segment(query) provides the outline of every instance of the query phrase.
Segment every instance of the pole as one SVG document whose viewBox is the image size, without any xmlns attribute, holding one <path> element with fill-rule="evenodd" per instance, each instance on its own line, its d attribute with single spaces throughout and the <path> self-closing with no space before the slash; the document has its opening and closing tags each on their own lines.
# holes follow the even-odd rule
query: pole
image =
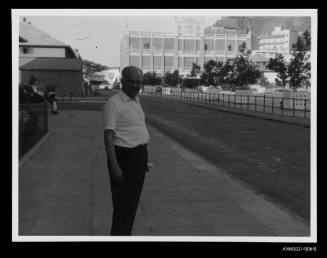
<svg viewBox="0 0 327 258">
<path fill-rule="evenodd" d="M 305 106 L 304 111 L 305 109 L 304 114 L 305 119 L 306 117 L 307 108 L 306 110 L 307 104 L 307 99 L 304 99 L 304 108 Z"/>
<path fill-rule="evenodd" d="M 257 96 L 255 96 L 255 111 L 257 111 Z"/>
</svg>

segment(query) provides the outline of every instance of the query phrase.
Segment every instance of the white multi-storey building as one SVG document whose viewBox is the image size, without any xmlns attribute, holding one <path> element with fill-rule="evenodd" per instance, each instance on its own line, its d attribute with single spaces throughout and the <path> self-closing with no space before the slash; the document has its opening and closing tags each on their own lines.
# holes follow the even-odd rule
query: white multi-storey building
<svg viewBox="0 0 327 258">
<path fill-rule="evenodd" d="M 231 29 L 219 27 L 210 27 L 204 28 L 202 21 L 196 20 L 189 18 L 177 19 L 177 28 L 175 32 L 156 32 L 134 31 L 125 31 L 122 36 L 121 41 L 121 61 L 120 65 L 121 69 L 129 65 L 133 65 L 141 68 L 144 72 L 155 72 L 160 76 L 166 71 L 173 71 L 177 68 L 181 74 L 189 73 L 192 68 L 192 63 L 195 63 L 203 67 L 204 63 L 210 60 L 220 61 L 224 61 L 235 58 L 239 53 L 239 47 L 242 43 L 246 43 L 248 49 L 251 49 L 251 31 Z"/>
<path fill-rule="evenodd" d="M 253 54 L 258 54 L 262 55 L 267 58 L 273 58 L 278 54 L 282 54 L 287 61 L 289 60 L 291 56 L 291 52 L 292 44 L 294 44 L 297 40 L 298 36 L 298 32 L 287 29 L 284 29 L 284 30 L 280 27 L 275 27 L 273 33 L 272 31 L 271 35 L 266 35 L 258 37 L 258 49 L 253 51 L 252 50 Z"/>
</svg>

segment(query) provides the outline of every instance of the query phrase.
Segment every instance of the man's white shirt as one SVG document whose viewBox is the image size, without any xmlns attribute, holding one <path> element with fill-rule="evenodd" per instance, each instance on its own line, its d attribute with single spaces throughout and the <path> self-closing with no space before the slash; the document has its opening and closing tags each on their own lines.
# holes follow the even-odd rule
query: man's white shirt
<svg viewBox="0 0 327 258">
<path fill-rule="evenodd" d="M 121 90 L 120 91 L 108 99 L 103 108 L 103 112 L 104 130 L 110 129 L 114 131 L 114 144 L 118 146 L 131 148 L 141 144 L 144 144 L 148 142 L 150 137 L 145 123 L 145 116 L 139 101 L 139 97 L 137 95 L 134 100 L 129 97 Z"/>
</svg>

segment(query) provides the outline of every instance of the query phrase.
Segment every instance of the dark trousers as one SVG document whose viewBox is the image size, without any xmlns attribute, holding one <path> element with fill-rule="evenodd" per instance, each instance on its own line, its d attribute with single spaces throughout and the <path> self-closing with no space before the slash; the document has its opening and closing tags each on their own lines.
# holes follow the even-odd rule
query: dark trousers
<svg viewBox="0 0 327 258">
<path fill-rule="evenodd" d="M 146 145 L 142 145 L 134 148 L 125 148 L 116 146 L 115 150 L 118 163 L 122 171 L 124 180 L 123 182 L 117 182 L 112 180 L 111 167 L 109 161 L 108 161 L 111 189 L 113 204 L 113 215 L 111 231 L 111 235 L 131 235 L 132 230 L 135 217 L 144 181 L 147 164 L 148 154 Z"/>
</svg>

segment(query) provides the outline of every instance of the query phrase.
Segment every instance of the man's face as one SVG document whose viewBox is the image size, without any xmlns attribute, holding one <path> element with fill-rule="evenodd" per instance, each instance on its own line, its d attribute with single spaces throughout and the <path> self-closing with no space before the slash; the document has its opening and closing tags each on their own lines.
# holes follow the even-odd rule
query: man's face
<svg viewBox="0 0 327 258">
<path fill-rule="evenodd" d="M 141 88 L 142 84 L 142 75 L 139 69 L 129 69 L 126 73 L 124 78 L 122 78 L 122 90 L 132 99 L 134 99 L 139 92 Z"/>
</svg>

